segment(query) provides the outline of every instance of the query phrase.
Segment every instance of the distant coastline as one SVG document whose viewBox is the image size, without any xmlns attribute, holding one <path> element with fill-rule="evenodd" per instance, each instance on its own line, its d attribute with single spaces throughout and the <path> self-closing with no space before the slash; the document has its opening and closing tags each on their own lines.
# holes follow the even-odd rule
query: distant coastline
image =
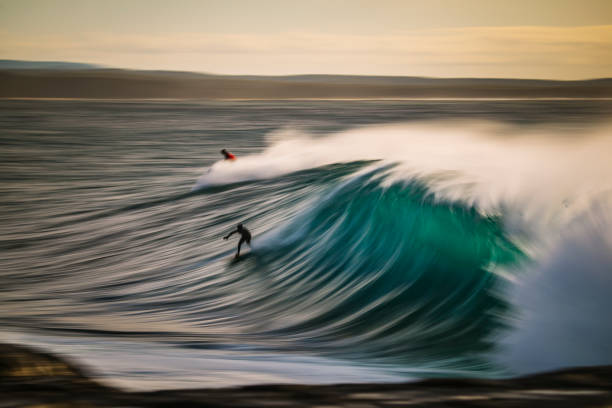
<svg viewBox="0 0 612 408">
<path fill-rule="evenodd" d="M 0 64 L 0 98 L 105 99 L 180 99 L 243 100 L 350 100 L 369 99 L 392 100 L 421 99 L 601 99 L 612 98 L 612 78 L 574 81 L 468 78 L 434 78 L 330 75 L 263 76 L 235 76 L 163 71 L 143 71 L 101 68 L 93 66 L 86 68 L 77 64 L 75 68 L 53 67 L 31 65 L 27 68 L 14 68 L 16 64 Z"/>
</svg>

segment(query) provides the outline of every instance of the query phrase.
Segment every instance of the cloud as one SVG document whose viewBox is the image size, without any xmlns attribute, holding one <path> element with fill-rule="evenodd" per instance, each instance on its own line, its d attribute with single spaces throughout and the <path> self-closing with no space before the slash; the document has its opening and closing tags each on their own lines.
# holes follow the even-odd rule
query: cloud
<svg viewBox="0 0 612 408">
<path fill-rule="evenodd" d="M 125 61 L 137 68 L 162 68 L 155 66 L 139 66 L 137 61 L 174 61 L 175 69 L 191 69 L 200 61 L 203 65 L 199 70 L 214 70 L 229 64 L 238 64 L 245 74 L 252 59 L 283 60 L 307 65 L 333 73 L 339 69 L 345 73 L 403 74 L 411 75 L 421 67 L 435 67 L 435 71 L 453 77 L 453 68 L 472 66 L 477 77 L 482 68 L 497 66 L 503 76 L 503 68 L 513 73 L 528 64 L 524 72 L 541 77 L 546 77 L 546 70 L 555 67 L 556 75 L 564 76 L 561 67 L 567 67 L 567 77 L 576 76 L 587 77 L 598 71 L 601 76 L 612 76 L 612 25 L 602 26 L 554 27 L 527 26 L 523 27 L 474 27 L 412 30 L 386 35 L 339 35 L 295 32 L 282 35 L 204 34 L 199 33 L 140 35 L 119 35 L 104 33 L 89 33 L 78 38 L 62 36 L 44 37 L 18 37 L 5 34 L 0 37 L 0 52 L 8 58 L 53 59 L 80 59 L 112 65 Z M 268 72 L 263 64 L 259 64 L 258 73 L 281 73 L 271 65 Z M 339 58 L 346 62 L 344 69 L 339 64 Z M 181 68 L 181 63 L 188 62 L 189 67 Z M 378 72 L 359 71 L 366 68 Z M 284 63 L 285 69 L 295 69 Z"/>
</svg>

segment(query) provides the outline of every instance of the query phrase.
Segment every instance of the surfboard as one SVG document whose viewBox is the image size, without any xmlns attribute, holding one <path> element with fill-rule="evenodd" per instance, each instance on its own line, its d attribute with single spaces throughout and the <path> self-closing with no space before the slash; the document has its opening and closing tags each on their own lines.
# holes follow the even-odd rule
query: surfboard
<svg viewBox="0 0 612 408">
<path fill-rule="evenodd" d="M 242 254 L 237 258 L 234 256 L 233 255 L 229 263 L 233 264 L 237 263 L 243 260 L 247 259 L 251 257 L 251 252 L 247 252 Z"/>
</svg>

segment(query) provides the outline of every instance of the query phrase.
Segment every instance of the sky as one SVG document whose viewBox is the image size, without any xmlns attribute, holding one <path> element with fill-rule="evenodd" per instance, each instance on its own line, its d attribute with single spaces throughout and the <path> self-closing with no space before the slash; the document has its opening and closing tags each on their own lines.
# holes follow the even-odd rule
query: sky
<svg viewBox="0 0 612 408">
<path fill-rule="evenodd" d="M 404 76 L 581 79 L 612 77 L 612 0 L 230 0 L 0 0 L 0 59 L 85 62 L 123 68 L 172 70 L 230 74 L 278 75 L 306 74 L 400 75 Z"/>
</svg>

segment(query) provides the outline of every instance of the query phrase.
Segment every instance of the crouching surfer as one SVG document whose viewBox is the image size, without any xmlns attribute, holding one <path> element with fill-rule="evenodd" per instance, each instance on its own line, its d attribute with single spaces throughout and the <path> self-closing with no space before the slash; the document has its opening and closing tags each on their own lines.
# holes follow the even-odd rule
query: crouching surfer
<svg viewBox="0 0 612 408">
<path fill-rule="evenodd" d="M 235 233 L 240 233 L 241 237 L 238 244 L 237 251 L 236 256 L 235 254 L 235 259 L 238 259 L 240 254 L 241 245 L 245 242 L 250 246 L 251 238 L 251 234 L 247 228 L 242 225 L 244 224 L 238 224 L 236 230 L 235 230 L 231 232 L 226 236 L 222 239 L 226 240 L 232 235 Z"/>
<path fill-rule="evenodd" d="M 231 161 L 236 160 L 236 156 L 225 149 L 223 149 L 222 148 L 221 153 L 224 157 L 224 160 L 229 160 Z"/>
</svg>

